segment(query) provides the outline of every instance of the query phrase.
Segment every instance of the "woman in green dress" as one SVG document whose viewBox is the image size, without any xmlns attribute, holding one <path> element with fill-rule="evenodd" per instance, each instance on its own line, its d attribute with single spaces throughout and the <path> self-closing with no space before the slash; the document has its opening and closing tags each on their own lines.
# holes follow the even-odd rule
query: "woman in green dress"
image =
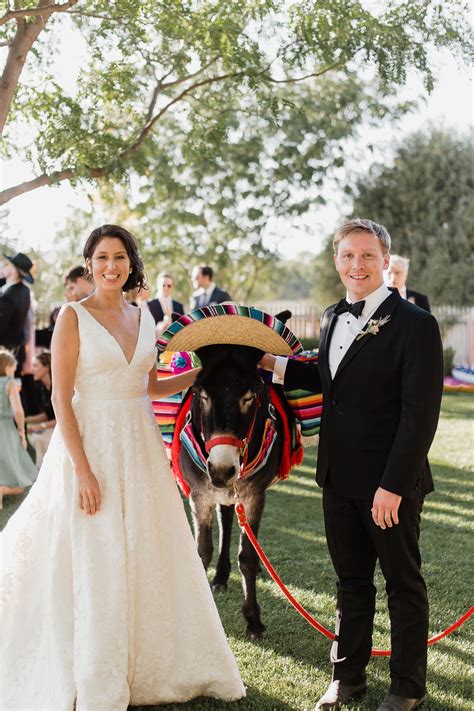
<svg viewBox="0 0 474 711">
<path fill-rule="evenodd" d="M 18 391 L 13 375 L 17 364 L 15 357 L 10 351 L 0 348 L 0 510 L 3 505 L 3 496 L 23 493 L 24 487 L 29 486 L 34 482 L 37 476 L 37 472 L 34 464 L 26 451 L 27 444 L 25 434 L 25 418 Z"/>
</svg>

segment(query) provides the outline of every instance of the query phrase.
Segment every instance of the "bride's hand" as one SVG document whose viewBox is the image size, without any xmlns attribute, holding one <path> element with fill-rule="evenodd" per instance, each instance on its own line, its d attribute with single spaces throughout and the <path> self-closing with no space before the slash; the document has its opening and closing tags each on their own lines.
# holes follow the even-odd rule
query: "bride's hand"
<svg viewBox="0 0 474 711">
<path fill-rule="evenodd" d="M 78 483 L 78 487 L 79 505 L 80 509 L 84 510 L 87 515 L 94 515 L 100 511 L 101 499 L 100 487 L 97 479 L 91 470 L 79 473 L 77 471 Z"/>
</svg>

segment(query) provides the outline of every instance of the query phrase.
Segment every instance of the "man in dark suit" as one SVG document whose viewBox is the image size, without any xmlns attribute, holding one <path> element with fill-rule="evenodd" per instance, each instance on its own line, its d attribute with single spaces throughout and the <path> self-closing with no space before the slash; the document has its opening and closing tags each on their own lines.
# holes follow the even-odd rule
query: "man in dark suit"
<svg viewBox="0 0 474 711">
<path fill-rule="evenodd" d="M 406 284 L 409 267 L 409 259 L 398 255 L 391 255 L 387 276 L 387 283 L 389 287 L 393 287 L 397 289 L 402 297 L 412 303 L 429 312 L 431 311 L 429 301 L 427 296 L 413 290 L 407 289 Z"/>
<path fill-rule="evenodd" d="M 230 294 L 216 285 L 213 281 L 213 271 L 211 267 L 207 265 L 198 265 L 193 268 L 191 277 L 193 285 L 196 291 L 193 294 L 192 309 L 199 308 L 213 304 L 218 304 L 232 300 Z"/>
<path fill-rule="evenodd" d="M 3 269 L 3 281 L 0 298 L 0 344 L 14 352 L 18 363 L 17 367 L 16 376 L 20 377 L 25 358 L 25 345 L 27 338 L 27 322 L 30 303 L 30 290 L 23 282 L 33 283 L 33 278 L 30 272 L 33 265 L 31 261 L 25 254 L 18 253 L 13 256 L 4 255 L 7 261 Z"/>
<path fill-rule="evenodd" d="M 146 302 L 146 306 L 148 307 L 154 318 L 158 333 L 165 330 L 172 321 L 173 314 L 184 315 L 183 304 L 177 301 L 172 298 L 173 281 L 173 277 L 166 273 L 160 273 L 157 278 L 157 294 L 156 298 Z"/>
<path fill-rule="evenodd" d="M 385 577 L 391 625 L 392 656 L 390 660 L 391 688 L 378 711 L 410 711 L 420 706 L 425 696 L 428 623 L 428 603 L 418 543 L 420 517 L 424 495 L 434 489 L 427 456 L 437 426 L 442 389 L 442 348 L 437 322 L 430 314 L 407 301 L 384 284 L 383 272 L 389 265 L 390 237 L 384 227 L 368 220 L 355 219 L 341 227 L 334 239 L 334 262 L 348 294 L 339 304 L 331 306 L 323 314 L 318 366 L 265 354 L 261 363 L 287 386 L 324 393 L 316 480 L 323 489 L 323 509 L 328 547 L 337 576 L 336 640 L 332 647 L 333 680 L 315 709 L 335 709 L 366 691 L 366 667 L 370 658 L 376 591 L 372 579 L 377 558 Z"/>
</svg>

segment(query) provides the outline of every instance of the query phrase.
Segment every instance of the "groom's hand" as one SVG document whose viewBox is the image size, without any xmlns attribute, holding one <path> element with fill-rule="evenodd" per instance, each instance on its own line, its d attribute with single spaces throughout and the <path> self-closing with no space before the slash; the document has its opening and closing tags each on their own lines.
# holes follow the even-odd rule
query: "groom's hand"
<svg viewBox="0 0 474 711">
<path fill-rule="evenodd" d="M 391 528 L 395 524 L 399 524 L 398 511 L 402 498 L 402 497 L 379 487 L 375 494 L 371 511 L 374 522 L 383 529 L 387 527 Z"/>
<path fill-rule="evenodd" d="M 268 371 L 273 372 L 276 360 L 276 358 L 273 354 L 265 353 L 262 357 L 258 364 L 259 367 L 263 369 Z"/>
</svg>

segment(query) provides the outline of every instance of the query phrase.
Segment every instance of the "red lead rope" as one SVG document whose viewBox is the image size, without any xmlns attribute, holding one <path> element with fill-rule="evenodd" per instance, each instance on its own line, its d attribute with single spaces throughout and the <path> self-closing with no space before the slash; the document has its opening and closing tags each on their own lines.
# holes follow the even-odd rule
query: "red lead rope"
<svg viewBox="0 0 474 711">
<path fill-rule="evenodd" d="M 235 508 L 238 518 L 239 525 L 247 535 L 257 553 L 274 581 L 280 588 L 284 594 L 293 606 L 306 621 L 329 639 L 335 640 L 336 636 L 322 625 L 309 613 L 300 604 L 289 591 L 273 567 L 263 551 L 246 519 L 245 509 L 242 503 L 238 503 Z M 433 645 L 460 627 L 470 618 L 474 611 L 474 605 L 471 608 L 452 624 L 442 632 L 428 639 L 426 644 L 429 646 Z M 386 650 L 372 649 L 371 656 L 391 656 L 391 650 Z"/>
</svg>

